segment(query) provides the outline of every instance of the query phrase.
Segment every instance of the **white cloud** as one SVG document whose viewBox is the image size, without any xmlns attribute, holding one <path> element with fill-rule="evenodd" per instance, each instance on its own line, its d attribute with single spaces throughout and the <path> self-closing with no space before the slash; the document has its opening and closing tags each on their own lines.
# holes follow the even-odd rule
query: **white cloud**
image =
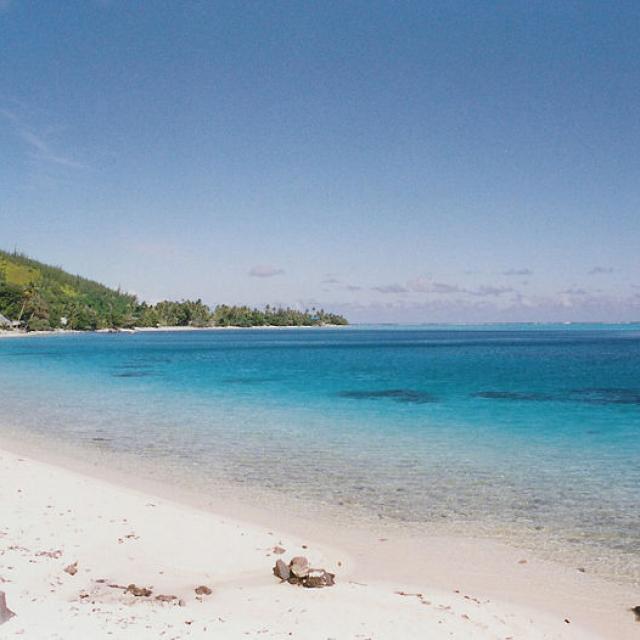
<svg viewBox="0 0 640 640">
<path fill-rule="evenodd" d="M 281 275 L 285 273 L 283 269 L 275 267 L 271 265 L 256 265 L 249 270 L 248 275 L 252 277 L 267 278 L 276 276 Z"/>
<path fill-rule="evenodd" d="M 386 294 L 393 294 L 406 293 L 408 290 L 401 285 L 396 283 L 396 284 L 383 285 L 372 287 L 372 289 L 381 293 Z"/>
<path fill-rule="evenodd" d="M 532 322 L 601 321 L 610 322 L 636 320 L 640 315 L 640 294 L 620 297 L 604 295 L 548 296 L 524 296 L 514 291 L 514 294 L 500 303 L 494 298 L 471 297 L 464 299 L 456 297 L 437 298 L 426 301 L 395 300 L 391 302 L 345 303 L 326 303 L 327 308 L 344 314 L 351 322 L 402 322 L 425 323 L 450 322 L 468 323 L 481 322 Z"/>
<path fill-rule="evenodd" d="M 484 286 L 482 286 L 475 290 L 469 290 L 468 293 L 474 296 L 484 297 L 491 296 L 500 296 L 506 293 L 514 292 L 514 289 L 510 287 Z"/>
<path fill-rule="evenodd" d="M 408 282 L 407 285 L 412 291 L 423 293 L 435 293 L 444 294 L 461 293 L 465 291 L 459 287 L 460 286 L 439 282 L 435 282 L 428 278 L 418 277 Z"/>
<path fill-rule="evenodd" d="M 482 286 L 474 290 L 463 288 L 454 284 L 433 281 L 426 278 L 416 278 L 407 283 L 410 290 L 415 292 L 439 294 L 447 295 L 452 294 L 464 294 L 481 297 L 490 296 L 497 296 L 514 291 L 511 287 L 489 286 Z"/>
<path fill-rule="evenodd" d="M 509 276 L 529 276 L 534 274 L 530 269 L 526 268 L 513 268 L 507 270 L 502 273 L 502 275 Z"/>
</svg>

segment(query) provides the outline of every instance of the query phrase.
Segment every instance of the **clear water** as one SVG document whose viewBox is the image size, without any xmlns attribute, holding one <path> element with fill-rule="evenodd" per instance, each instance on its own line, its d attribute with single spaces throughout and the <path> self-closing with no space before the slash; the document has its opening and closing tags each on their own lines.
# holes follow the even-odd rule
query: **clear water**
<svg viewBox="0 0 640 640">
<path fill-rule="evenodd" d="M 222 485 L 286 494 L 304 501 L 319 501 L 357 517 L 371 517 L 428 530 L 445 525 L 456 531 L 501 537 L 529 544 L 614 577 L 634 581 L 640 579 L 640 326 L 619 327 L 364 327 L 334 330 L 246 330 L 100 335 L 91 334 L 0 340 L 0 433 L 42 434 L 54 442 L 71 442 L 93 449 L 128 452 L 202 491 Z"/>
</svg>

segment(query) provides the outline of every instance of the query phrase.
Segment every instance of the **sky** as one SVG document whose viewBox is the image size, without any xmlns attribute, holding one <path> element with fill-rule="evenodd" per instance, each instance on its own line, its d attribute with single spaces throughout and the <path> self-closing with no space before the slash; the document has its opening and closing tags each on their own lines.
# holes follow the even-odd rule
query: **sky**
<svg viewBox="0 0 640 640">
<path fill-rule="evenodd" d="M 323 306 L 359 322 L 624 321 L 640 319 L 640 2 L 571 1 L 323 2 L 291 1 L 179 2 L 107 0 L 48 1 L 0 0 L 0 245 L 134 293 L 147 300 L 201 298 L 208 303 L 287 304 L 298 307 Z"/>
</svg>

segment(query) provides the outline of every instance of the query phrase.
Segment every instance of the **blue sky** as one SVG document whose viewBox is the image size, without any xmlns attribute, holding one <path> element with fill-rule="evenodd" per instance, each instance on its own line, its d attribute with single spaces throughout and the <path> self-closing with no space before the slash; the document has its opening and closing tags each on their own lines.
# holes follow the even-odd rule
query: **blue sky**
<svg viewBox="0 0 640 640">
<path fill-rule="evenodd" d="M 39 2 L 0 0 L 0 245 L 132 291 L 147 299 L 202 297 L 206 302 L 316 304 L 342 311 L 355 321 L 631 320 L 640 318 L 640 5 L 636 2 L 221 2 L 126 2 L 122 0 Z"/>
</svg>

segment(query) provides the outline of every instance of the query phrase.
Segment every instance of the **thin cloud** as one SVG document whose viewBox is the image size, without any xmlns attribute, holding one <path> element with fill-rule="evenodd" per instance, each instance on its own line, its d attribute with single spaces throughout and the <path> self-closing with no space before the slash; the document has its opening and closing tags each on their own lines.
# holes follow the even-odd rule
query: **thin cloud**
<svg viewBox="0 0 640 640">
<path fill-rule="evenodd" d="M 413 291 L 423 293 L 428 293 L 445 295 L 458 294 L 464 294 L 479 297 L 483 297 L 500 296 L 507 293 L 514 292 L 514 289 L 510 287 L 492 286 L 482 286 L 476 289 L 468 289 L 452 284 L 432 281 L 426 278 L 417 278 L 408 282 L 408 287 Z"/>
<path fill-rule="evenodd" d="M 614 269 L 611 267 L 595 266 L 589 271 L 589 275 L 597 275 L 610 274 L 614 272 Z"/>
<path fill-rule="evenodd" d="M 588 291 L 582 288 L 578 288 L 572 287 L 560 292 L 562 294 L 580 296 L 588 295 L 589 293 Z"/>
<path fill-rule="evenodd" d="M 249 270 L 248 275 L 252 277 L 267 278 L 276 276 L 284 274 L 285 272 L 283 269 L 275 267 L 271 265 L 256 265 Z"/>
<path fill-rule="evenodd" d="M 322 280 L 322 284 L 340 284 L 341 282 L 338 278 L 332 277 L 328 277 Z"/>
<path fill-rule="evenodd" d="M 392 284 L 388 285 L 384 285 L 373 287 L 371 288 L 374 290 L 384 294 L 394 294 L 407 293 L 408 289 L 399 284 Z"/>
<path fill-rule="evenodd" d="M 451 285 L 446 283 L 434 282 L 432 286 L 432 292 L 436 293 L 445 294 L 459 293 L 465 291 L 456 285 Z"/>
<path fill-rule="evenodd" d="M 502 272 L 502 275 L 509 276 L 529 276 L 533 275 L 532 269 L 524 268 L 515 268 L 517 269 L 512 268 Z"/>
<path fill-rule="evenodd" d="M 7 109 L 1 108 L 0 109 L 0 115 L 1 115 L 8 120 L 10 120 L 12 123 L 17 124 L 18 122 L 18 118 L 16 114 L 12 111 Z"/>
<path fill-rule="evenodd" d="M 481 297 L 494 297 L 504 295 L 504 294 L 514 292 L 514 289 L 510 287 L 482 286 L 475 290 L 471 290 L 467 291 L 470 295 Z"/>
<path fill-rule="evenodd" d="M 434 282 L 427 278 L 416 278 L 408 282 L 408 288 L 415 292 L 426 293 L 448 294 L 459 293 L 463 293 L 464 289 L 460 288 L 459 286 L 440 282 Z"/>
<path fill-rule="evenodd" d="M 353 292 L 359 291 L 363 289 L 362 288 L 361 286 L 353 285 L 346 285 L 345 287 L 348 291 Z"/>
<path fill-rule="evenodd" d="M 19 132 L 20 137 L 31 147 L 31 151 L 29 155 L 36 160 L 59 165 L 70 168 L 81 169 L 87 166 L 67 156 L 59 154 L 52 149 L 46 141 L 31 131 L 24 130 Z"/>
<path fill-rule="evenodd" d="M 418 301 L 407 300 L 383 301 L 371 301 L 364 303 L 335 303 L 331 308 L 343 313 L 353 322 L 403 322 L 426 323 L 453 322 L 467 323 L 488 322 L 518 322 L 613 321 L 632 321 L 640 317 L 640 295 L 621 296 L 591 295 L 571 297 L 545 296 L 526 296 L 516 292 L 501 299 L 491 298 L 473 298 L 449 297 Z"/>
<path fill-rule="evenodd" d="M 54 150 L 50 142 L 46 140 L 44 136 L 25 124 L 21 118 L 14 112 L 7 109 L 0 109 L 0 115 L 12 124 L 15 133 L 22 141 L 26 146 L 28 156 L 36 161 L 48 164 L 53 164 L 70 168 L 80 169 L 86 166 L 82 163 L 77 161 L 69 156 Z"/>
<path fill-rule="evenodd" d="M 418 277 L 408 282 L 408 286 L 412 291 L 419 292 L 430 292 L 432 284 L 431 280 L 423 277 Z"/>
</svg>

